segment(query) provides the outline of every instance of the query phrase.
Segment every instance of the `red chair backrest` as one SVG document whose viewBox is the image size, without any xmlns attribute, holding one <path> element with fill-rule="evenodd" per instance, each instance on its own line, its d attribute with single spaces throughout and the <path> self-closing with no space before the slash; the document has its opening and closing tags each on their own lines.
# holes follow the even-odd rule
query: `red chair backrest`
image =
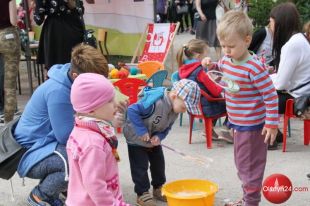
<svg viewBox="0 0 310 206">
<path fill-rule="evenodd" d="M 141 89 L 141 86 L 146 86 L 146 82 L 142 80 L 134 78 L 124 78 L 126 79 L 122 79 L 113 83 L 114 86 L 119 88 L 120 92 L 129 97 L 129 105 L 133 104 L 133 103 L 137 102 L 138 98 L 138 94 Z"/>
<path fill-rule="evenodd" d="M 219 97 L 213 97 L 211 96 L 203 90 L 201 88 L 200 92 L 201 90 L 201 95 L 207 99 L 207 101 L 211 102 L 224 101 L 225 101 L 225 98 Z"/>
</svg>

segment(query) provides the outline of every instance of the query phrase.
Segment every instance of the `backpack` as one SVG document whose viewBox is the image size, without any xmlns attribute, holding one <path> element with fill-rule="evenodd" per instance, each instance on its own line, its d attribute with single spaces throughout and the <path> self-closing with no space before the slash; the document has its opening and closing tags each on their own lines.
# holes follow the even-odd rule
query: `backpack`
<svg viewBox="0 0 310 206">
<path fill-rule="evenodd" d="M 7 180 L 11 178 L 13 176 L 17 169 L 19 162 L 23 155 L 26 151 L 26 148 L 24 148 L 18 143 L 16 141 L 13 135 L 13 133 L 20 118 L 21 117 L 19 117 L 15 119 L 6 124 L 0 131 L 0 178 L 6 179 Z"/>
</svg>

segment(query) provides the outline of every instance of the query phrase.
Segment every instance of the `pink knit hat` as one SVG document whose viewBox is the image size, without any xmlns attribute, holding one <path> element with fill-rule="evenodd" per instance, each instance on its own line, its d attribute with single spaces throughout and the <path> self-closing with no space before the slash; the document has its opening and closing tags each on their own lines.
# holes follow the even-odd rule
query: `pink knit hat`
<svg viewBox="0 0 310 206">
<path fill-rule="evenodd" d="M 81 113 L 88 113 L 93 111 L 97 109 L 104 104 L 110 101 L 115 95 L 114 88 L 111 82 L 102 75 L 93 73 L 84 73 L 79 75 L 74 81 L 72 85 L 71 92 L 71 102 L 75 111 Z"/>
</svg>

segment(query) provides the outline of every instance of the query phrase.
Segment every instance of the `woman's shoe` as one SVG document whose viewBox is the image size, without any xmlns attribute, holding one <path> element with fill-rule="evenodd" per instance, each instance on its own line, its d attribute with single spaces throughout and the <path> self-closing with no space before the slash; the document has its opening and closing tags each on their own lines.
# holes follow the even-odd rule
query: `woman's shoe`
<svg viewBox="0 0 310 206">
<path fill-rule="evenodd" d="M 283 134 L 279 129 L 276 137 L 276 140 L 278 143 L 282 143 L 283 141 Z"/>
<path fill-rule="evenodd" d="M 233 136 L 231 135 L 230 131 L 221 131 L 221 132 L 218 138 L 221 140 L 223 140 L 230 144 L 233 144 L 234 142 Z"/>
</svg>

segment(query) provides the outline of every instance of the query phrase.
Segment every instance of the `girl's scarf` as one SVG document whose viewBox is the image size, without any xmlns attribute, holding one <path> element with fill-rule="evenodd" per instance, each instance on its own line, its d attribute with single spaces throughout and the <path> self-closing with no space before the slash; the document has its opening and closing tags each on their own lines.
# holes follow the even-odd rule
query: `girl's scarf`
<svg viewBox="0 0 310 206">
<path fill-rule="evenodd" d="M 114 129 L 110 123 L 104 120 L 101 120 L 96 118 L 84 116 L 77 116 L 75 119 L 75 125 L 78 127 L 89 129 L 102 135 L 104 139 L 108 142 L 112 149 L 112 152 L 114 156 L 117 161 L 120 161 L 120 159 L 119 155 L 117 151 L 118 142 Z"/>
</svg>

